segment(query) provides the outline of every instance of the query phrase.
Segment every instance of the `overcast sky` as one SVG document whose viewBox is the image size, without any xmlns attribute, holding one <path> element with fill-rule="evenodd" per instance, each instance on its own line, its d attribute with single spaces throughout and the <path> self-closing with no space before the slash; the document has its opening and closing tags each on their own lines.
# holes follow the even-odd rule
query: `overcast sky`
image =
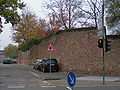
<svg viewBox="0 0 120 90">
<path fill-rule="evenodd" d="M 11 39 L 12 35 L 11 24 L 5 24 L 3 30 L 3 31 L 0 35 L 0 50 L 3 50 L 4 48 L 5 47 L 9 44 L 11 43 L 15 43 L 12 41 L 12 37 Z M 37 16 L 42 15 L 39 17 L 42 17 L 43 16 L 41 12 L 42 11 L 41 6 L 44 0 L 21 0 L 24 1 L 26 3 L 28 7 L 30 7 L 31 10 L 35 12 Z"/>
<path fill-rule="evenodd" d="M 42 18 L 46 18 L 47 15 L 45 15 L 46 13 L 45 9 L 44 11 L 42 7 L 44 1 L 50 1 L 48 0 L 21 0 L 24 1 L 27 5 L 28 8 L 29 6 L 31 10 L 35 13 L 36 13 L 36 15 Z M 8 44 L 13 43 L 12 39 L 12 35 L 11 24 L 8 24 L 4 25 L 3 31 L 0 35 L 0 51 L 2 48 L 3 50 L 5 46 L 6 47 Z"/>
</svg>

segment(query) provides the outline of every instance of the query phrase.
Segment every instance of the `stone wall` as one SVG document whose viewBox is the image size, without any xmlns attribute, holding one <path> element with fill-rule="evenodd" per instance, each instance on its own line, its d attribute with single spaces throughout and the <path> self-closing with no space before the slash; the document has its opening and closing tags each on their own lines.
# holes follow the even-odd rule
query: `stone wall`
<svg viewBox="0 0 120 90">
<path fill-rule="evenodd" d="M 24 53 L 22 54 L 21 59 L 21 61 L 19 56 L 19 60 L 20 62 L 25 64 L 30 65 L 38 58 L 50 58 L 50 52 L 46 52 L 45 49 L 48 47 L 49 43 L 52 43 L 56 50 L 56 52 L 51 52 L 51 58 L 55 58 L 58 59 L 59 63 L 60 63 L 61 71 L 67 72 L 72 70 L 73 71 L 78 73 L 87 74 L 102 74 L 102 49 L 98 48 L 98 37 L 96 33 L 96 31 L 83 31 L 79 32 L 78 31 L 74 32 L 64 32 L 55 36 L 49 38 L 42 41 L 39 45 L 35 46 L 30 50 L 29 55 Z M 120 74 L 120 44 L 119 46 L 120 40 L 112 39 L 112 51 L 105 53 L 105 57 L 106 71 L 107 74 Z"/>
<path fill-rule="evenodd" d="M 26 51 L 28 52 L 21 52 L 18 56 L 20 57 L 17 58 L 17 62 L 21 64 L 30 65 L 30 51 Z"/>
<path fill-rule="evenodd" d="M 120 75 L 120 39 L 111 39 L 112 43 L 111 41 L 111 45 L 110 48 L 111 46 L 111 51 L 107 52 L 105 56 L 107 57 L 105 57 L 106 61 L 106 65 L 107 71 L 109 74 L 114 74 L 115 73 Z"/>
</svg>

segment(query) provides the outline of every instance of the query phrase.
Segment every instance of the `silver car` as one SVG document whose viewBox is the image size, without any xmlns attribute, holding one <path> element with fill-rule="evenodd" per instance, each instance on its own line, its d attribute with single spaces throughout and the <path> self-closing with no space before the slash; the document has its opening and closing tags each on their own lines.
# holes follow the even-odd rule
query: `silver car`
<svg viewBox="0 0 120 90">
<path fill-rule="evenodd" d="M 38 70 L 38 64 L 42 62 L 42 59 L 36 59 L 38 60 L 34 61 L 33 66 L 34 69 Z"/>
</svg>

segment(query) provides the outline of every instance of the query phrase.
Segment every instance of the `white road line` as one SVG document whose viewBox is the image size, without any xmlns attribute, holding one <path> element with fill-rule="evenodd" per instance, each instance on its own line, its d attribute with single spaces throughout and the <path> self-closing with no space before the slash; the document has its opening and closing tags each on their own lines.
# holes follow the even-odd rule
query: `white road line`
<svg viewBox="0 0 120 90">
<path fill-rule="evenodd" d="M 42 81 L 43 84 L 46 85 L 50 85 L 50 83 L 46 81 Z"/>
<path fill-rule="evenodd" d="M 24 88 L 26 86 L 8 86 L 8 88 Z"/>
<path fill-rule="evenodd" d="M 55 86 L 40 86 L 43 87 L 57 87 Z"/>
<path fill-rule="evenodd" d="M 71 90 L 73 89 L 67 86 L 66 88 L 70 90 Z"/>
<path fill-rule="evenodd" d="M 31 71 L 27 71 L 29 72 L 37 77 L 41 77 L 39 75 Z"/>
</svg>

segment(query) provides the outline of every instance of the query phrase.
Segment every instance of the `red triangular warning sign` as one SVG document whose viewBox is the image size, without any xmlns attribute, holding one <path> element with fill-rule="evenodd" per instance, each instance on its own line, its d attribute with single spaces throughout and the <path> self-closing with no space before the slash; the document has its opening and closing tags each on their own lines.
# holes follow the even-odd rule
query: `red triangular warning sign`
<svg viewBox="0 0 120 90">
<path fill-rule="evenodd" d="M 51 44 L 49 44 L 46 50 L 48 52 L 55 52 L 55 47 Z"/>
</svg>

